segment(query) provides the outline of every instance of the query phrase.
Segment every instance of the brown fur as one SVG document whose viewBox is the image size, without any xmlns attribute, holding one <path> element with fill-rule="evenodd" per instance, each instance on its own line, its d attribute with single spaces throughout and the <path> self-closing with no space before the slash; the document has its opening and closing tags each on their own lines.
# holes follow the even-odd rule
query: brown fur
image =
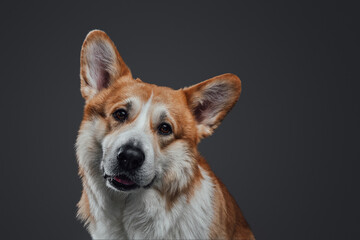
<svg viewBox="0 0 360 240">
<path fill-rule="evenodd" d="M 79 175 L 82 180 L 83 184 L 83 188 L 81 198 L 77 205 L 78 208 L 77 217 L 80 219 L 87 225 L 91 222 L 94 221 L 94 217 L 92 215 L 90 210 L 90 206 L 88 196 L 86 190 L 86 181 L 83 169 L 80 166 L 79 168 Z"/>
</svg>

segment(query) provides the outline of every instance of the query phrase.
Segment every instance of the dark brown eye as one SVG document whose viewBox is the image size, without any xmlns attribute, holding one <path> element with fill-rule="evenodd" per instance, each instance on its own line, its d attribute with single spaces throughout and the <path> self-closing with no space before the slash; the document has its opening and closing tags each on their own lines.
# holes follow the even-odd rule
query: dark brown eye
<svg viewBox="0 0 360 240">
<path fill-rule="evenodd" d="M 158 130 L 159 134 L 164 135 L 168 135 L 172 133 L 172 129 L 170 125 L 166 123 L 161 123 L 158 128 Z"/>
<path fill-rule="evenodd" d="M 113 114 L 112 114 L 114 118 L 118 121 L 123 122 L 127 119 L 128 115 L 129 114 L 125 111 L 127 110 L 121 109 L 116 110 Z"/>
</svg>

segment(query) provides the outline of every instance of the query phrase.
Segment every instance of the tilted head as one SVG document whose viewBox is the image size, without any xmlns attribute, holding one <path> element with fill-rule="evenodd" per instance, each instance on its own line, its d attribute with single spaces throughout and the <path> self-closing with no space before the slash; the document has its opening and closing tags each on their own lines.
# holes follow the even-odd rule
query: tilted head
<svg viewBox="0 0 360 240">
<path fill-rule="evenodd" d="M 175 90 L 146 83 L 134 78 L 109 37 L 102 31 L 94 30 L 88 34 L 83 44 L 81 55 L 81 92 L 86 101 L 83 121 L 81 125 L 77 142 L 77 154 L 81 173 L 95 174 L 102 175 L 107 186 L 117 191 L 127 191 L 153 187 L 177 190 L 186 186 L 197 167 L 197 145 L 202 138 L 209 136 L 237 101 L 241 91 L 241 84 L 239 78 L 232 74 L 221 75 L 184 89 Z"/>
</svg>

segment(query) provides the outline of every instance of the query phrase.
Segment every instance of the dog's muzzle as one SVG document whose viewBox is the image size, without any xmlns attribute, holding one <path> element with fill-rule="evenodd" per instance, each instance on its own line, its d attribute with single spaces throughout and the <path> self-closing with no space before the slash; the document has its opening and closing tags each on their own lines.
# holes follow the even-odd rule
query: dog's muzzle
<svg viewBox="0 0 360 240">
<path fill-rule="evenodd" d="M 126 191 L 142 187 L 146 188 L 151 186 L 155 178 L 148 184 L 145 186 L 141 185 L 139 179 L 138 174 L 145 161 L 145 154 L 143 150 L 139 147 L 134 144 L 129 143 L 123 146 L 119 149 L 113 162 L 112 169 L 107 174 L 104 170 L 104 177 L 109 185 L 117 190 Z"/>
</svg>

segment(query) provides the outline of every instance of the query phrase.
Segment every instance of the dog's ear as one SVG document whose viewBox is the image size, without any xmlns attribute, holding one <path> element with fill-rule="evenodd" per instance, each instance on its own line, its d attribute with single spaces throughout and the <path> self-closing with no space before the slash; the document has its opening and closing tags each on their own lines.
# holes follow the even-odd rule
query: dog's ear
<svg viewBox="0 0 360 240">
<path fill-rule="evenodd" d="M 119 77 L 127 75 L 131 78 L 131 72 L 121 57 L 112 41 L 105 32 L 98 30 L 94 30 L 89 32 L 85 39 L 81 50 L 80 67 L 81 89 L 82 96 L 87 100 L 91 99 L 96 94 L 104 88 L 106 88 Z"/>
<path fill-rule="evenodd" d="M 211 135 L 216 127 L 220 124 L 222 120 L 231 109 L 237 101 L 241 92 L 241 81 L 236 75 L 228 73 L 212 78 L 190 87 L 186 88 L 183 90 L 186 96 L 189 107 L 190 108 L 197 123 L 197 127 L 198 135 L 200 139 Z"/>
</svg>

